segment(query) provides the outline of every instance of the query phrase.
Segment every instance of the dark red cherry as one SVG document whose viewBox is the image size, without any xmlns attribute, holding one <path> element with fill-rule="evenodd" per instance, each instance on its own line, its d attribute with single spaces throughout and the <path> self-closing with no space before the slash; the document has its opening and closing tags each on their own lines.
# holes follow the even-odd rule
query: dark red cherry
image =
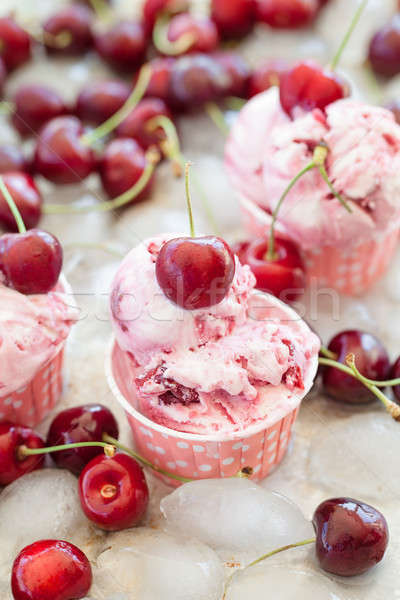
<svg viewBox="0 0 400 600">
<path fill-rule="evenodd" d="M 397 75 L 400 71 L 400 14 L 396 14 L 389 23 L 375 34 L 371 41 L 369 49 L 369 60 L 373 69 L 377 74 L 389 77 Z"/>
<path fill-rule="evenodd" d="M 79 5 L 73 5 L 63 8 L 48 19 L 43 26 L 44 31 L 51 35 L 50 41 L 46 45 L 46 38 L 45 43 L 48 52 L 54 54 L 78 55 L 86 52 L 93 44 L 92 24 L 93 14 L 87 7 Z"/>
<path fill-rule="evenodd" d="M 56 118 L 47 123 L 41 131 L 37 143 L 34 158 L 34 167 L 35 171 L 50 181 L 57 184 L 66 184 L 79 183 L 89 175 L 94 169 L 94 156 L 91 148 L 82 142 L 81 137 L 84 132 L 82 124 L 76 117 L 70 116 Z"/>
<path fill-rule="evenodd" d="M 211 5 L 211 18 L 215 23 L 221 37 L 228 38 L 232 38 L 241 37 L 249 33 L 253 28 L 255 21 L 255 0 L 225 0 L 212 0 Z"/>
<path fill-rule="evenodd" d="M 147 38 L 143 27 L 140 23 L 126 21 L 115 24 L 106 31 L 99 33 L 95 36 L 95 47 L 99 55 L 110 65 L 117 70 L 130 72 L 143 63 L 145 57 L 147 45 Z"/>
<path fill-rule="evenodd" d="M 7 72 L 6 67 L 4 61 L 1 57 L 1 54 L 0 57 L 0 98 L 2 97 L 7 77 Z"/>
<path fill-rule="evenodd" d="M 15 69 L 29 60 L 31 56 L 31 39 L 29 35 L 25 30 L 21 28 L 11 16 L 10 16 L 0 18 L 0 54 L 8 71 Z"/>
<path fill-rule="evenodd" d="M 257 20 L 267 24 L 271 27 L 281 29 L 293 29 L 303 27 L 310 24 L 316 17 L 320 8 L 319 0 L 256 0 L 256 10 Z"/>
<path fill-rule="evenodd" d="M 256 287 L 264 292 L 268 292 L 286 302 L 291 302 L 304 292 L 306 281 L 304 264 L 299 251 L 295 244 L 290 241 L 279 237 L 275 237 L 275 251 L 277 255 L 276 259 L 272 261 L 267 258 L 267 254 L 269 246 L 269 241 L 263 238 L 254 240 L 255 241 L 240 244 L 237 249 L 238 257 L 242 264 L 248 264 L 257 280 Z"/>
<path fill-rule="evenodd" d="M 385 518 L 377 509 L 363 502 L 350 498 L 334 498 L 322 502 L 315 511 L 313 517 L 313 523 L 316 534 L 316 553 L 319 564 L 326 572 L 345 577 L 359 575 L 369 570 L 382 560 L 388 544 L 389 538 L 388 526 Z"/>
<path fill-rule="evenodd" d="M 163 14 L 176 14 L 180 12 L 187 12 L 189 9 L 189 0 L 145 0 L 143 7 L 143 22 L 146 32 L 148 35 L 152 33 L 157 18 Z"/>
<path fill-rule="evenodd" d="M 23 234 L 5 234 L 0 239 L 0 272 L 2 272 L 5 284 L 23 294 L 29 295 L 34 294 L 45 294 L 54 288 L 59 278 L 62 266 L 63 253 L 59 241 L 50 233 L 36 229 L 32 229 Z"/>
<path fill-rule="evenodd" d="M 395 379 L 400 378 L 400 357 L 399 357 L 392 366 L 389 379 Z M 396 400 L 399 404 L 400 402 L 400 385 L 399 385 L 392 387 L 393 392 Z"/>
<path fill-rule="evenodd" d="M 146 159 L 144 151 L 135 139 L 128 138 L 117 138 L 109 143 L 106 147 L 99 161 L 99 171 L 103 187 L 105 191 L 110 198 L 115 198 L 128 190 L 139 180 L 143 173 L 146 166 Z M 148 195 L 151 184 L 151 181 L 138 196 L 132 200 L 132 203 L 138 202 Z"/>
<path fill-rule="evenodd" d="M 94 125 L 98 125 L 104 122 L 108 119 L 124 105 L 131 92 L 130 86 L 123 81 L 119 80 L 105 80 L 99 81 L 91 82 L 84 87 L 77 97 L 75 109 L 75 113 L 82 122 Z"/>
<path fill-rule="evenodd" d="M 20 213 L 24 223 L 27 229 L 33 229 L 38 223 L 42 213 L 42 197 L 32 177 L 26 173 L 18 172 L 9 172 L 2 175 L 3 181 L 10 193 Z M 18 231 L 18 226 L 6 200 L 0 190 L 0 223 L 9 231 Z"/>
<path fill-rule="evenodd" d="M 153 145 L 157 145 L 163 137 L 162 132 L 160 138 L 160 129 L 150 130 L 148 126 L 150 120 L 158 116 L 165 116 L 172 120 L 172 115 L 164 101 L 158 98 L 146 98 L 141 100 L 121 124 L 116 128 L 116 134 L 118 137 L 133 138 L 139 143 L 142 148 L 147 149 Z"/>
<path fill-rule="evenodd" d="M 0 175 L 11 171 L 15 172 L 16 171 L 24 172 L 29 170 L 29 166 L 21 150 L 14 146 L 8 145 L 0 146 Z"/>
<path fill-rule="evenodd" d="M 282 107 L 289 116 L 293 116 L 294 109 L 299 108 L 308 111 L 318 108 L 323 110 L 330 104 L 343 98 L 348 95 L 348 90 L 338 76 L 332 71 L 323 68 L 316 63 L 309 61 L 305 61 L 297 64 L 291 69 L 281 76 L 280 85 L 280 100 Z"/>
<path fill-rule="evenodd" d="M 102 441 L 102 435 L 106 433 L 114 438 L 119 438 L 118 425 L 111 411 L 106 407 L 99 404 L 88 404 L 67 409 L 59 413 L 53 420 L 48 431 L 46 443 L 47 447 L 74 443 Z M 78 475 L 90 460 L 103 452 L 103 448 L 73 448 L 52 453 L 51 455 L 58 467 L 67 469 Z"/>
<path fill-rule="evenodd" d="M 194 238 L 176 238 L 165 243 L 162 247 L 156 261 L 156 277 L 161 288 L 169 300 L 185 309 L 190 310 L 209 307 L 219 303 L 226 297 L 233 280 L 235 272 L 235 260 L 232 251 L 226 242 L 222 238 L 211 236 Z"/>
<path fill-rule="evenodd" d="M 328 349 L 336 355 L 339 362 L 344 363 L 348 354 L 354 353 L 356 365 L 361 374 L 370 379 L 382 381 L 388 379 L 390 368 L 390 361 L 386 350 L 380 341 L 371 334 L 356 330 L 347 330 L 336 335 L 328 345 Z M 329 396 L 336 400 L 351 404 L 362 404 L 370 402 L 375 398 L 361 382 L 349 375 L 332 367 L 325 367 L 323 371 L 323 379 L 324 389 Z"/>
<path fill-rule="evenodd" d="M 175 42 L 185 35 L 190 34 L 193 38 L 193 42 L 185 53 L 190 52 L 211 52 L 217 48 L 219 40 L 218 31 L 213 21 L 206 17 L 199 17 L 186 12 L 175 16 L 170 21 L 167 34 L 168 38 L 171 42 Z"/>
<path fill-rule="evenodd" d="M 269 89 L 274 86 L 280 86 L 282 76 L 290 69 L 290 63 L 282 59 L 270 59 L 265 61 L 254 70 L 249 79 L 248 88 L 248 97 L 250 98 Z"/>
<path fill-rule="evenodd" d="M 52 89 L 39 84 L 27 84 L 20 87 L 14 96 L 13 101 L 15 108 L 11 118 L 14 126 L 22 136 L 30 136 L 37 133 L 47 122 L 56 117 L 63 115 L 67 113 L 67 107 L 60 95 Z"/>
<path fill-rule="evenodd" d="M 44 442 L 40 436 L 36 434 L 33 430 L 27 427 L 6 422 L 0 423 L 0 486 L 6 486 L 25 474 L 42 467 L 44 460 L 44 455 L 30 456 L 21 461 L 18 456 L 18 448 L 23 445 L 33 449 L 44 447 Z"/>
<path fill-rule="evenodd" d="M 92 582 L 92 571 L 90 563 L 85 554 L 77 547 L 69 542 L 58 540 L 40 540 L 24 548 L 15 559 L 12 569 L 11 586 L 14 600 L 78 600 L 84 598 L 89 592 Z"/>
<path fill-rule="evenodd" d="M 244 59 L 237 52 L 215 52 L 212 56 L 223 68 L 228 75 L 228 79 L 226 81 L 226 87 L 223 91 L 223 96 L 234 96 L 243 97 L 245 96 L 250 74 L 250 70 Z"/>
<path fill-rule="evenodd" d="M 134 527 L 140 523 L 147 509 L 149 498 L 149 492 L 143 471 L 139 464 L 131 457 L 126 454 L 120 453 L 111 458 L 103 454 L 93 459 L 82 472 L 79 478 L 79 493 L 82 509 L 88 519 L 104 530 L 113 531 Z"/>
<path fill-rule="evenodd" d="M 386 108 L 392 112 L 394 116 L 397 123 L 400 124 L 400 102 L 399 100 L 395 100 L 386 105 Z"/>
<path fill-rule="evenodd" d="M 151 68 L 151 75 L 146 94 L 147 97 L 154 97 L 159 98 L 167 102 L 169 98 L 169 92 L 172 68 L 175 62 L 175 59 L 171 57 L 163 57 L 161 58 L 156 58 L 148 62 L 148 64 Z"/>
</svg>

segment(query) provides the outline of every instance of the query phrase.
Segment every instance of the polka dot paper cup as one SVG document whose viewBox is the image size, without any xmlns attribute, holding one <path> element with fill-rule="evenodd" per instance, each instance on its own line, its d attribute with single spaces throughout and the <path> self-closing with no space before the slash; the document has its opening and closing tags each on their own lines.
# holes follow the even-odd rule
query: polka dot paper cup
<svg viewBox="0 0 400 600">
<path fill-rule="evenodd" d="M 132 363 L 129 356 L 113 339 L 106 361 L 106 374 L 111 391 L 125 410 L 133 435 L 137 451 L 149 461 L 167 471 L 191 479 L 234 477 L 243 467 L 252 467 L 254 480 L 264 479 L 282 460 L 287 450 L 301 401 L 313 384 L 318 365 L 318 356 L 311 360 L 305 376 L 304 389 L 299 393 L 290 392 L 286 387 L 281 386 L 278 392 L 285 395 L 282 409 L 272 417 L 245 430 L 223 435 L 213 432 L 208 435 L 186 433 L 165 427 L 150 420 L 136 409 L 138 402 L 132 371 Z M 296 320 L 302 327 L 307 327 L 294 311 L 271 296 L 271 302 L 280 312 L 284 311 L 288 318 Z M 181 484 L 176 481 L 157 474 L 166 483 L 175 487 Z"/>
<path fill-rule="evenodd" d="M 333 246 L 322 246 L 311 250 L 303 251 L 303 256 L 307 269 L 307 281 L 314 286 L 330 288 L 349 296 L 356 296 L 362 294 L 375 284 L 375 282 L 385 274 L 391 262 L 399 240 L 399 226 L 392 227 L 375 239 L 344 249 Z M 265 236 L 269 230 L 271 222 L 271 215 L 247 199 L 241 198 L 240 203 L 244 224 L 247 230 L 256 237 Z M 290 239 L 290 233 L 279 223 L 275 229 L 284 237 Z"/>
</svg>

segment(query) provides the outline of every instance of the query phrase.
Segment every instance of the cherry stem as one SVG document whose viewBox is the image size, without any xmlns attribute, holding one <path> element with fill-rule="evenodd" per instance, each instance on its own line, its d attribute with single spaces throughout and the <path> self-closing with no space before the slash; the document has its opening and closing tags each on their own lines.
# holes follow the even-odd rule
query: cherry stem
<svg viewBox="0 0 400 600">
<path fill-rule="evenodd" d="M 90 0 L 90 5 L 92 6 L 93 10 L 99 19 L 104 22 L 108 22 L 112 16 L 112 12 L 105 0 Z"/>
<path fill-rule="evenodd" d="M 151 76 L 151 68 L 149 65 L 145 65 L 141 68 L 136 85 L 128 99 L 120 109 L 114 113 L 111 117 L 98 127 L 92 131 L 81 136 L 81 141 L 86 145 L 91 146 L 98 140 L 104 137 L 110 133 L 128 116 L 131 111 L 139 102 L 143 97 L 147 89 Z"/>
<path fill-rule="evenodd" d="M 30 448 L 25 445 L 18 446 L 17 455 L 19 460 L 23 460 L 30 456 L 41 455 L 61 451 L 77 448 L 100 447 L 104 448 L 105 453 L 109 456 L 113 456 L 115 453 L 115 449 L 114 444 L 103 442 L 78 442 L 74 443 L 49 447 L 39 448 Z"/>
<path fill-rule="evenodd" d="M 338 355 L 330 350 L 324 346 L 321 346 L 320 350 L 320 354 L 321 354 L 325 357 L 335 361 L 337 361 Z"/>
<path fill-rule="evenodd" d="M 230 110 L 236 111 L 240 111 L 244 106 L 247 102 L 245 99 L 239 97 L 233 96 L 231 96 L 226 98 L 224 102 L 225 102 L 226 107 Z"/>
<path fill-rule="evenodd" d="M 336 69 L 343 53 L 354 31 L 369 0 L 364 0 L 359 6 L 355 13 L 348 29 L 334 57 L 331 63 L 331 69 L 334 70 Z"/>
<path fill-rule="evenodd" d="M 153 42 L 156 49 L 164 55 L 175 56 L 182 54 L 189 50 L 196 40 L 194 33 L 187 32 L 182 35 L 175 41 L 171 42 L 168 37 L 168 27 L 170 20 L 170 13 L 168 12 L 159 16 L 156 21 L 153 31 Z"/>
<path fill-rule="evenodd" d="M 219 106 L 213 102 L 208 102 L 205 106 L 205 110 L 213 122 L 220 131 L 224 137 L 229 134 L 230 129 L 225 119 L 225 117 Z"/>
<path fill-rule="evenodd" d="M 187 162 L 185 166 L 185 186 L 187 206 L 188 214 L 189 218 L 190 232 L 191 237 L 194 238 L 195 236 L 194 220 L 193 217 L 191 197 L 190 195 L 189 174 L 191 163 Z"/>
<path fill-rule="evenodd" d="M 147 164 L 141 176 L 133 186 L 121 195 L 109 201 L 105 201 L 97 204 L 87 206 L 75 205 L 65 206 L 57 204 L 47 204 L 43 205 L 43 213 L 50 214 L 78 214 L 96 212 L 108 212 L 121 207 L 129 203 L 141 193 L 149 182 L 154 172 L 156 166 L 160 159 L 160 154 L 155 148 L 151 148 L 146 154 Z"/>
<path fill-rule="evenodd" d="M 0 190 L 4 197 L 10 209 L 15 220 L 20 234 L 24 234 L 27 231 L 23 220 L 19 210 L 14 201 L 9 191 L 4 182 L 3 177 L 0 176 Z"/>
</svg>

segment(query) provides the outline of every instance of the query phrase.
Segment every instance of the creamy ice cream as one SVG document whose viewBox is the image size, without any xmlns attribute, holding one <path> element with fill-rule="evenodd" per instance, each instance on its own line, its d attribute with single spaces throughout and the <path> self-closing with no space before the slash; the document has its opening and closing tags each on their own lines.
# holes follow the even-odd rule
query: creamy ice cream
<svg viewBox="0 0 400 600">
<path fill-rule="evenodd" d="M 171 303 L 159 288 L 155 274 L 155 263 L 160 248 L 165 241 L 179 235 L 169 235 L 148 240 L 132 250 L 123 261 L 113 282 L 111 297 L 111 311 L 114 333 L 119 346 L 130 358 L 132 379 L 135 383 L 140 412 L 156 422 L 170 428 L 193 433 L 225 432 L 242 430 L 260 421 L 278 418 L 297 406 L 305 393 L 305 374 L 316 368 L 319 340 L 293 311 L 274 301 L 269 303 L 269 296 L 254 292 L 255 279 L 247 266 L 242 266 L 236 259 L 236 273 L 228 295 L 222 302 L 208 309 L 186 311 Z"/>
</svg>

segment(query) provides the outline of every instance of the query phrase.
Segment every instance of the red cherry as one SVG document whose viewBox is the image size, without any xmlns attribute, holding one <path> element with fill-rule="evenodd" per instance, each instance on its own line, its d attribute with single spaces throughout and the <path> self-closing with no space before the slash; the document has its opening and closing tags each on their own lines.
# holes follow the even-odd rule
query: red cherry
<svg viewBox="0 0 400 600">
<path fill-rule="evenodd" d="M 242 37 L 251 31 L 255 22 L 255 0 L 229 0 L 229 3 L 225 0 L 212 0 L 211 5 L 211 16 L 217 27 L 221 37 L 230 38 Z"/>
<path fill-rule="evenodd" d="M 168 102 L 172 68 L 175 62 L 175 59 L 171 57 L 163 57 L 151 60 L 148 64 L 151 68 L 151 75 L 146 94 L 147 97 L 155 97 Z"/>
<path fill-rule="evenodd" d="M 222 238 L 211 236 L 194 238 L 178 238 L 170 240 L 163 245 L 157 258 L 156 265 L 156 276 L 161 289 L 170 301 L 188 310 L 210 307 L 221 302 L 227 295 L 235 274 L 235 260 L 232 251 L 226 242 Z"/>
<path fill-rule="evenodd" d="M 0 485 L 4 486 L 9 484 L 25 474 L 42 467 L 44 462 L 44 455 L 29 456 L 21 461 L 18 457 L 18 448 L 23 445 L 33 449 L 44 447 L 44 443 L 41 437 L 30 428 L 6 422 L 0 423 Z"/>
<path fill-rule="evenodd" d="M 140 23 L 125 21 L 116 24 L 106 31 L 95 35 L 95 47 L 100 56 L 109 64 L 114 68 L 120 71 L 132 71 L 144 62 L 147 45 L 147 38 L 143 27 Z"/>
<path fill-rule="evenodd" d="M 303 27 L 310 24 L 314 20 L 318 13 L 320 6 L 318 0 L 256 0 L 256 4 L 257 20 L 267 24 L 271 27 L 281 29 L 293 29 Z"/>
<path fill-rule="evenodd" d="M 79 492 L 82 509 L 88 519 L 102 529 L 109 531 L 114 531 L 136 526 L 140 523 L 147 509 L 149 498 L 149 492 L 143 470 L 135 460 L 126 454 L 120 453 L 111 458 L 104 455 L 97 456 L 85 467 L 79 478 Z"/>
<path fill-rule="evenodd" d="M 64 8 L 48 19 L 43 26 L 43 30 L 52 36 L 51 42 L 47 44 L 45 39 L 45 44 L 48 52 L 54 54 L 60 54 L 75 55 L 84 53 L 93 45 L 93 37 L 91 29 L 93 14 L 87 7 L 78 5 L 72 5 Z M 68 39 L 65 42 L 61 37 L 65 35 Z M 57 44 L 57 36 L 60 40 L 60 44 Z"/>
<path fill-rule="evenodd" d="M 2 176 L 3 180 L 13 199 L 20 213 L 24 223 L 27 229 L 33 229 L 38 223 L 42 213 L 42 197 L 32 177 L 26 173 L 18 172 L 9 172 Z M 18 231 L 17 224 L 8 204 L 0 190 L 0 222 L 8 231 Z"/>
<path fill-rule="evenodd" d="M 52 234 L 36 229 L 32 229 L 23 234 L 5 234 L 0 239 L 0 271 L 4 274 L 5 284 L 23 294 L 29 295 L 34 294 L 45 294 L 54 288 L 58 280 L 62 266 L 62 248 L 58 240 Z"/>
<path fill-rule="evenodd" d="M 12 171 L 19 171 L 23 172 L 29 170 L 29 166 L 23 154 L 20 149 L 14 146 L 4 145 L 0 147 L 0 175 Z"/>
<path fill-rule="evenodd" d="M 280 100 L 282 107 L 289 116 L 293 116 L 293 112 L 296 107 L 308 111 L 318 108 L 323 110 L 330 104 L 348 95 L 348 91 L 344 86 L 343 82 L 339 78 L 334 72 L 324 69 L 316 63 L 309 61 L 305 61 L 297 64 L 290 70 L 285 73 L 281 76 L 280 89 Z"/>
<path fill-rule="evenodd" d="M 392 111 L 393 114 L 397 123 L 400 124 L 400 102 L 399 100 L 395 100 L 386 105 L 387 109 Z"/>
<path fill-rule="evenodd" d="M 400 356 L 395 362 L 392 367 L 390 374 L 390 379 L 396 379 L 400 377 Z M 400 385 L 399 385 L 392 387 L 393 392 L 396 400 L 400 403 Z"/>
<path fill-rule="evenodd" d="M 148 35 L 152 33 L 157 18 L 164 13 L 176 14 L 180 12 L 187 12 L 189 9 L 189 4 L 188 0 L 145 0 L 143 7 L 143 22 L 146 32 Z"/>
<path fill-rule="evenodd" d="M 106 80 L 102 81 L 93 82 L 85 86 L 79 94 L 76 101 L 75 112 L 81 121 L 94 125 L 98 125 L 104 122 L 108 119 L 124 105 L 131 92 L 129 85 L 122 81 L 118 80 Z"/>
<path fill-rule="evenodd" d="M 218 31 L 213 21 L 206 17 L 197 17 L 189 13 L 183 13 L 177 15 L 171 19 L 168 28 L 167 36 L 171 42 L 175 42 L 184 35 L 189 34 L 193 37 L 193 42 L 186 52 L 211 52 L 217 48 L 219 40 Z"/>
<path fill-rule="evenodd" d="M 102 441 L 102 436 L 104 432 L 114 438 L 119 438 L 118 425 L 113 415 L 109 409 L 99 404 L 88 404 L 67 409 L 59 413 L 53 420 L 48 431 L 46 445 L 49 447 L 73 443 Z M 58 467 L 67 469 L 78 476 L 88 462 L 98 455 L 103 453 L 103 448 L 73 448 L 52 453 L 51 455 Z"/>
<path fill-rule="evenodd" d="M 5 84 L 7 77 L 7 72 L 6 67 L 4 61 L 1 57 L 1 54 L 0 57 L 0 98 L 3 94 L 3 92 Z"/>
<path fill-rule="evenodd" d="M 117 138 L 107 145 L 99 162 L 99 171 L 103 187 L 105 191 L 110 198 L 115 198 L 131 188 L 140 178 L 146 166 L 146 159 L 144 151 L 136 141 L 130 138 Z M 147 195 L 149 191 L 150 183 L 146 187 L 132 202 L 137 202 Z"/>
<path fill-rule="evenodd" d="M 400 71 L 400 14 L 396 14 L 387 25 L 375 34 L 371 41 L 369 49 L 369 60 L 373 69 L 377 74 L 389 77 L 397 75 Z"/>
<path fill-rule="evenodd" d="M 7 69 L 10 71 L 18 67 L 28 61 L 31 56 L 31 40 L 29 34 L 17 24 L 12 17 L 2 17 L 0 20 L 0 55 L 2 58 Z"/>
<path fill-rule="evenodd" d="M 290 62 L 280 59 L 272 59 L 264 62 L 254 70 L 250 77 L 248 87 L 248 97 L 250 98 L 269 89 L 274 86 L 280 86 L 282 76 L 290 69 Z"/>
<path fill-rule="evenodd" d="M 151 131 L 147 128 L 150 120 L 158 116 L 165 116 L 172 120 L 172 115 L 164 101 L 158 98 L 146 98 L 141 100 L 121 124 L 116 128 L 116 134 L 118 137 L 133 138 L 140 144 L 142 148 L 147 149 L 151 146 L 159 144 L 160 139 L 160 130 Z"/>
<path fill-rule="evenodd" d="M 304 292 L 306 282 L 305 277 L 305 267 L 299 251 L 293 242 L 279 237 L 275 237 L 275 251 L 278 257 L 272 261 L 266 257 L 270 242 L 266 239 L 257 239 L 251 242 L 241 244 L 238 248 L 238 256 L 241 262 L 248 265 L 255 276 L 257 282 L 256 287 L 264 292 L 268 292 L 286 302 L 291 302 Z"/>
<path fill-rule="evenodd" d="M 350 498 L 334 498 L 322 502 L 314 512 L 313 523 L 316 534 L 316 553 L 320 566 L 326 571 L 344 577 L 359 575 L 369 570 L 381 561 L 388 545 L 389 535 L 386 519 L 377 509 L 360 501 Z"/>
<path fill-rule="evenodd" d="M 34 84 L 26 84 L 19 88 L 13 99 L 15 108 L 11 118 L 14 126 L 22 136 L 30 136 L 39 132 L 43 125 L 52 119 L 67 113 L 67 108 L 63 100 L 59 94 L 50 88 L 42 85 Z"/>
<path fill-rule="evenodd" d="M 15 559 L 12 570 L 11 586 L 14 600 L 78 600 L 84 598 L 89 592 L 92 582 L 92 572 L 90 564 L 86 556 L 79 548 L 65 541 L 53 540 L 40 540 L 24 548 Z"/>
<path fill-rule="evenodd" d="M 223 90 L 223 96 L 236 96 L 241 97 L 245 96 L 246 89 L 248 84 L 248 80 L 250 75 L 250 71 L 248 66 L 244 59 L 238 54 L 234 52 L 216 52 L 212 56 L 223 68 L 228 75 L 228 79 L 226 79 L 226 89 Z"/>
<path fill-rule="evenodd" d="M 84 132 L 82 124 L 76 117 L 67 116 L 53 119 L 42 129 L 38 138 L 34 159 L 34 167 L 36 172 L 56 184 L 66 184 L 79 183 L 89 175 L 94 169 L 94 156 L 92 150 L 80 140 Z"/>
<path fill-rule="evenodd" d="M 390 361 L 386 350 L 379 340 L 371 334 L 355 330 L 347 330 L 336 335 L 329 344 L 328 349 L 336 355 L 338 362 L 344 363 L 348 354 L 354 353 L 356 365 L 361 374 L 370 379 L 382 381 L 388 378 L 390 367 Z M 349 375 L 332 367 L 324 367 L 323 372 L 323 379 L 324 389 L 329 396 L 336 400 L 352 404 L 366 404 L 375 398 L 361 382 Z"/>
</svg>

